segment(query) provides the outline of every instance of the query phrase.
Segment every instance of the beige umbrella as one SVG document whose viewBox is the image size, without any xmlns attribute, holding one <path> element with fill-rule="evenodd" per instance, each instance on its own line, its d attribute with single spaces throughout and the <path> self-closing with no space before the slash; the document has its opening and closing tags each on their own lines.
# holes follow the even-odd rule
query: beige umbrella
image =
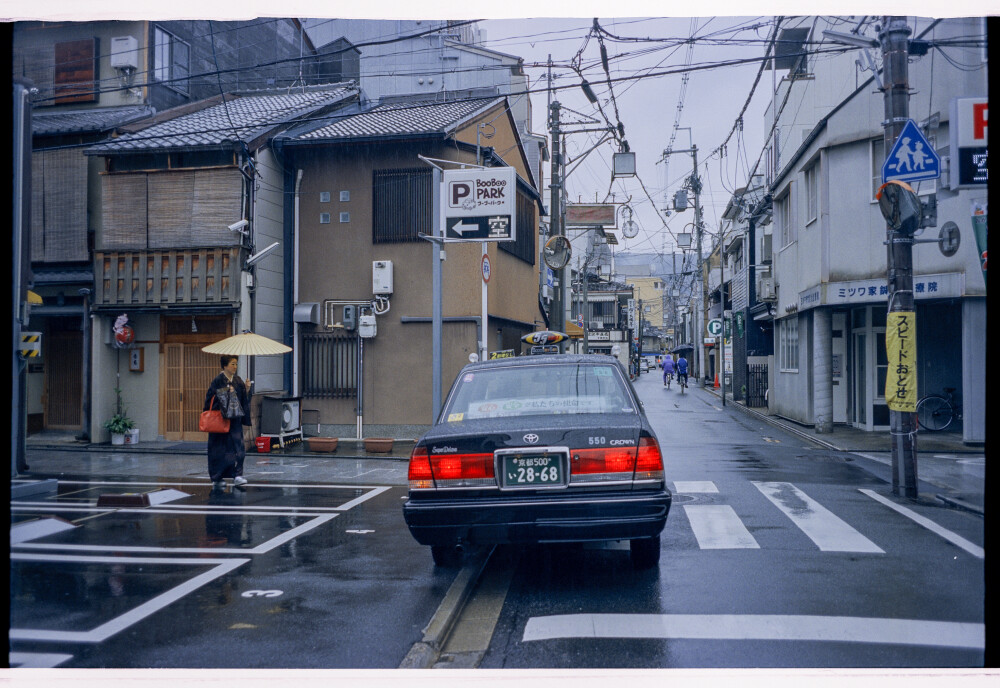
<svg viewBox="0 0 1000 688">
<path fill-rule="evenodd" d="M 211 354 L 222 354 L 242 356 L 269 355 L 276 355 L 291 352 L 292 348 L 274 340 L 246 331 L 240 334 L 231 336 L 202 348 L 204 352 Z"/>
</svg>

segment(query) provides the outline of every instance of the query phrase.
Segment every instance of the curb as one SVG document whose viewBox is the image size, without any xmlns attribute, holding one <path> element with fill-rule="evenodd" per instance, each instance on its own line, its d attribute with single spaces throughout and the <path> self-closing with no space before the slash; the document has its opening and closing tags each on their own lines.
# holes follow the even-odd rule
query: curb
<svg viewBox="0 0 1000 688">
<path fill-rule="evenodd" d="M 935 498 L 947 505 L 955 508 L 975 514 L 981 517 L 984 517 L 984 508 L 961 499 L 939 494 L 935 494 Z"/>
<path fill-rule="evenodd" d="M 481 550 L 470 557 L 462 567 L 424 631 L 422 639 L 413 645 L 397 668 L 431 668 L 436 663 L 453 627 L 481 576 L 495 548 L 491 547 L 487 550 Z"/>
</svg>

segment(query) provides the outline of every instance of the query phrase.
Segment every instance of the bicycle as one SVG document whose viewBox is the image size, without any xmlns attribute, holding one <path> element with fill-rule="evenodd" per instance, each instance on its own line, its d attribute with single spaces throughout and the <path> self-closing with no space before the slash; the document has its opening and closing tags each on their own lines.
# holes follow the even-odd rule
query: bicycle
<svg viewBox="0 0 1000 688">
<path fill-rule="evenodd" d="M 962 417 L 962 405 L 954 399 L 953 393 L 957 388 L 944 388 L 944 394 L 932 394 L 924 396 L 917 402 L 916 411 L 918 425 L 925 430 L 933 432 L 942 431 L 949 427 L 953 421 Z"/>
<path fill-rule="evenodd" d="M 688 373 L 678 373 L 678 377 L 680 392 L 683 396 L 684 392 L 688 385 Z"/>
</svg>

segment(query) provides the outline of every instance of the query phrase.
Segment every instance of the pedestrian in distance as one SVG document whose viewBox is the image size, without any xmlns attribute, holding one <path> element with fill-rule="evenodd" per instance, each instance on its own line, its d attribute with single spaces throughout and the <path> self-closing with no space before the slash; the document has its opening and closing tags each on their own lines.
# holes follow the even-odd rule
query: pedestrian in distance
<svg viewBox="0 0 1000 688">
<path fill-rule="evenodd" d="M 673 376 L 675 367 L 673 359 L 671 355 L 668 354 L 663 356 L 663 384 L 669 389 Z"/>
<path fill-rule="evenodd" d="M 678 380 L 682 389 L 687 387 L 688 381 L 688 362 L 682 353 L 677 360 L 676 365 L 678 376 Z"/>
<path fill-rule="evenodd" d="M 222 410 L 223 416 L 230 419 L 230 430 L 225 433 L 208 433 L 207 452 L 209 474 L 215 490 L 223 489 L 225 479 L 232 479 L 234 487 L 242 487 L 247 481 L 243 476 L 243 467 L 246 453 L 243 436 L 243 427 L 251 424 L 249 409 L 249 391 L 253 381 L 243 381 L 237 373 L 238 357 L 230 355 L 221 355 L 220 360 L 222 371 L 212 381 L 207 391 L 203 407 L 204 412 L 214 407 Z"/>
</svg>

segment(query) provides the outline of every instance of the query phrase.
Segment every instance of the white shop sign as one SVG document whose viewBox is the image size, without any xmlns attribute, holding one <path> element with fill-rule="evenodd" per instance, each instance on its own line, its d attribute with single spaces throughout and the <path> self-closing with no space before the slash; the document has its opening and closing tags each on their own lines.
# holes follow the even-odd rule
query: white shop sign
<svg viewBox="0 0 1000 688">
<path fill-rule="evenodd" d="M 888 294 L 886 278 L 871 279 L 829 283 L 815 286 L 799 293 L 799 311 L 821 305 L 843 305 L 887 302 Z M 964 294 L 964 275 L 960 273 L 944 273 L 927 275 L 914 275 L 913 280 L 914 298 L 918 300 L 937 298 L 961 298 Z"/>
</svg>

